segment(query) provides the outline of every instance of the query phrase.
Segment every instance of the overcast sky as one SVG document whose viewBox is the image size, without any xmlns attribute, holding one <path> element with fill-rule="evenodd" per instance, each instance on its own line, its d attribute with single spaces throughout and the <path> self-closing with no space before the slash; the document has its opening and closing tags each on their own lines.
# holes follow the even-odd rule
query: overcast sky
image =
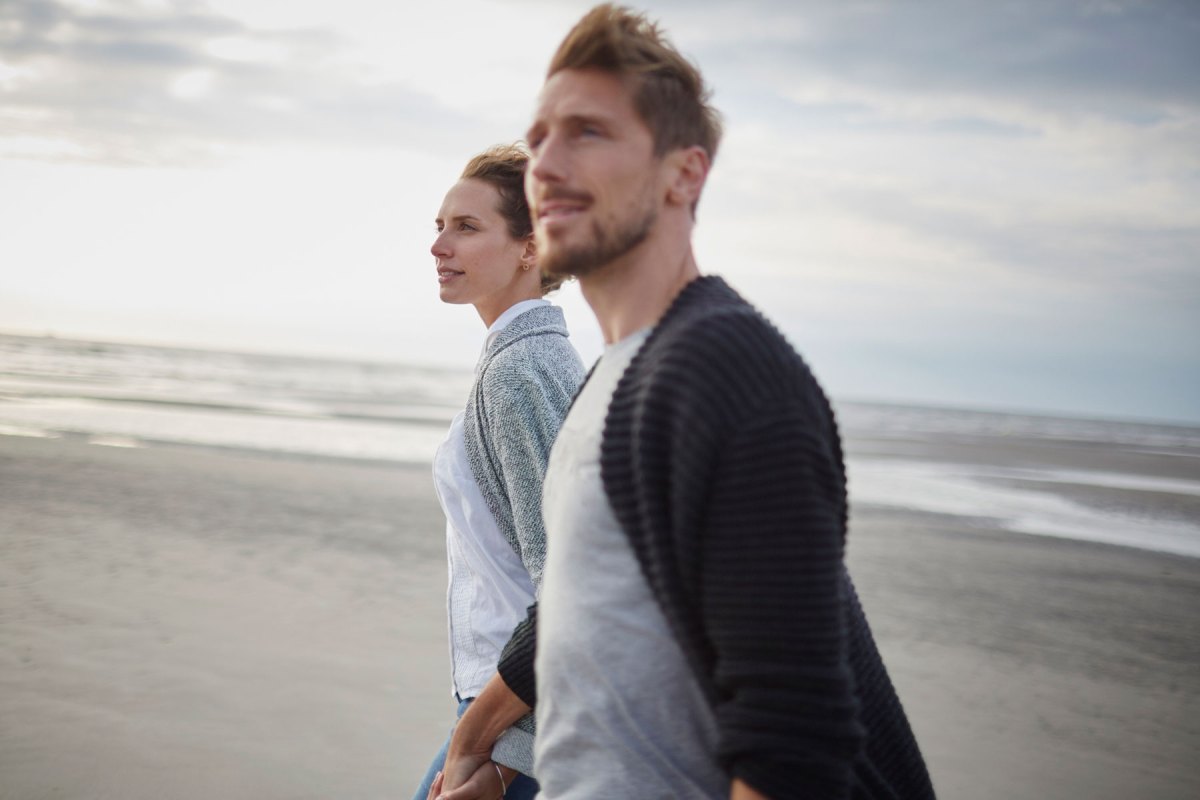
<svg viewBox="0 0 1200 800">
<path fill-rule="evenodd" d="M 1200 422 L 1200 3 L 1111 0 L 976 2 L 777 2 L 657 2 L 645 6 L 710 80 L 728 129 L 701 205 L 695 244 L 702 271 L 722 274 L 780 325 L 837 399 L 876 399 Z M 470 366 L 484 331 L 473 309 L 440 305 L 429 248 L 442 195 L 474 152 L 523 134 L 553 48 L 589 3 L 509 2 L 404 3 L 391 0 L 193 0 L 168 1 L 0 0 L 0 330 Z M 598 331 L 575 286 L 559 294 L 586 361 L 602 350 Z"/>
</svg>

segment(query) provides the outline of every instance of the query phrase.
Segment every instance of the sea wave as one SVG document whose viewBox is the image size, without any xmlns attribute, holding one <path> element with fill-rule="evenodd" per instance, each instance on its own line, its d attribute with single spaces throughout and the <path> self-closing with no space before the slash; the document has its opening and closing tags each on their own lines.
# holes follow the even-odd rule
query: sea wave
<svg viewBox="0 0 1200 800">
<path fill-rule="evenodd" d="M 263 451 L 290 455 L 403 462 L 430 462 L 452 416 L 463 406 L 472 376 L 467 370 L 441 370 L 418 366 L 220 352 L 0 335 L 0 436 L 80 437 L 99 445 L 133 447 L 163 443 Z M 1183 426 L 853 402 L 836 404 L 848 444 L 851 500 L 854 508 L 895 508 L 981 519 L 1017 532 L 1092 540 L 1200 557 L 1200 429 Z M 1111 467 L 1114 452 L 1138 469 Z"/>
</svg>

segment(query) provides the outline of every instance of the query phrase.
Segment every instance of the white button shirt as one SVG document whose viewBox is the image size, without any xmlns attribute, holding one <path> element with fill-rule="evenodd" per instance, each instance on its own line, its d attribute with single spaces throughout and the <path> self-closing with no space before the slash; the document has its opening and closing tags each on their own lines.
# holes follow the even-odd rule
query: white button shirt
<svg viewBox="0 0 1200 800">
<path fill-rule="evenodd" d="M 435 456 L 433 467 L 434 484 L 447 521 L 446 535 L 449 584 L 447 596 L 453 692 L 463 699 L 476 696 L 495 672 L 501 651 L 535 599 L 535 590 L 522 561 L 499 529 L 484 500 L 470 468 L 465 445 L 463 420 L 464 412 L 458 412 Z M 540 299 L 521 301 L 504 312 L 489 328 L 484 352 L 499 332 L 523 312 L 548 302 Z"/>
</svg>

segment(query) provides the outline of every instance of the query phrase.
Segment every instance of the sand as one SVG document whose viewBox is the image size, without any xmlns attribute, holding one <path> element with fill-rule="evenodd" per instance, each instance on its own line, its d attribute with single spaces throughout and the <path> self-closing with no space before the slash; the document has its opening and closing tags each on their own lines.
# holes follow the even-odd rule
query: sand
<svg viewBox="0 0 1200 800">
<path fill-rule="evenodd" d="M 880 646 L 923 748 L 940 796 L 950 798 L 1180 798 L 1200 796 L 1200 771 L 1193 757 L 1200 745 L 1200 628 L 1200 564 L 1195 560 L 1103 545 L 994 532 L 940 518 L 878 514 L 861 514 L 855 521 L 850 563 Z"/>
<path fill-rule="evenodd" d="M 0 798 L 373 798 L 398 796 L 429 759 L 431 744 L 446 731 L 450 704 L 443 616 L 445 574 L 442 526 L 426 468 L 310 462 L 182 449 L 119 450 L 78 443 L 4 438 L 0 440 L 0 638 Z"/>
<path fill-rule="evenodd" d="M 451 719 L 444 626 L 445 564 L 442 525 L 427 467 L 299 459 L 189 448 L 125 449 L 71 440 L 0 439 L 0 798 L 406 798 Z M 1002 533 L 972 521 L 875 511 L 860 512 L 853 520 L 850 558 L 859 591 L 943 798 L 1189 798 L 1200 796 L 1200 705 L 1200 561 L 1114 547 Z"/>
</svg>

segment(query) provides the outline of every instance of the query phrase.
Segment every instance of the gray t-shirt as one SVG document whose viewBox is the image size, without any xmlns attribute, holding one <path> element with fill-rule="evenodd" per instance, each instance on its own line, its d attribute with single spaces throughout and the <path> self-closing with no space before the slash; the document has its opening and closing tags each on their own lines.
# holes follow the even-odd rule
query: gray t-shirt
<svg viewBox="0 0 1200 800">
<path fill-rule="evenodd" d="M 715 719 L 645 581 L 625 533 L 620 528 L 602 487 L 599 460 L 603 422 L 616 384 L 650 331 L 646 328 L 609 347 L 561 427 L 551 453 L 543 491 L 548 550 L 539 613 L 536 664 L 538 702 L 535 771 L 544 800 L 612 798 L 728 798 L 729 780 L 715 762 L 717 732 Z"/>
</svg>

